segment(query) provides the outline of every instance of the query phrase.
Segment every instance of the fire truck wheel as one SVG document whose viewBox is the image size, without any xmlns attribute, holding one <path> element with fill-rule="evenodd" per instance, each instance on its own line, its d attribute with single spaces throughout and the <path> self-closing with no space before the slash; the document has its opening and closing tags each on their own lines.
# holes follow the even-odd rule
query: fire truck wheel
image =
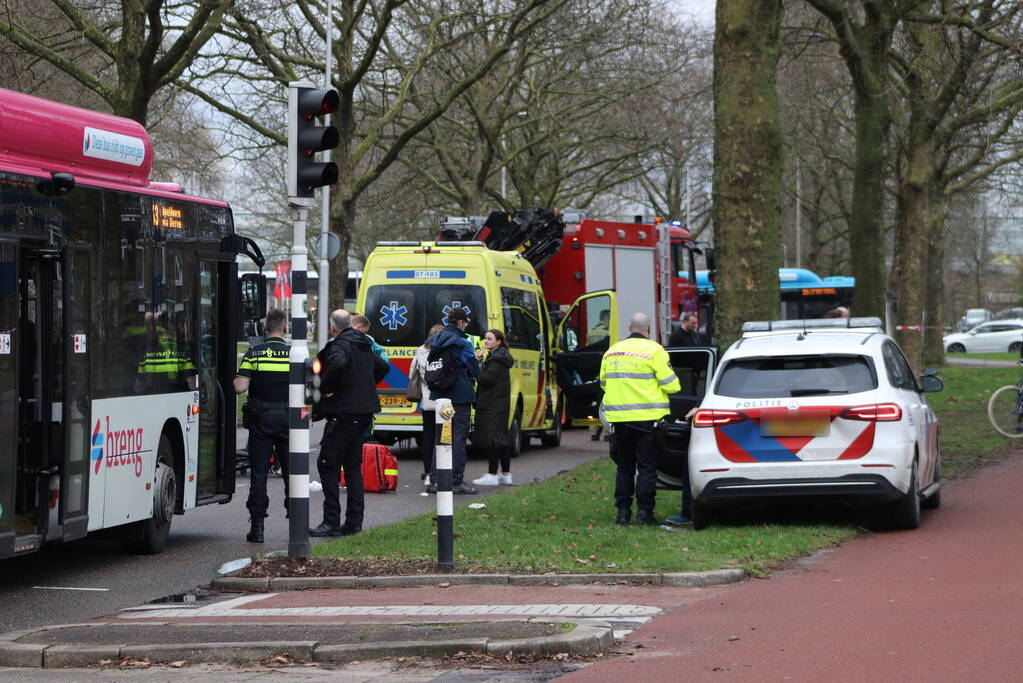
<svg viewBox="0 0 1023 683">
<path fill-rule="evenodd" d="M 173 452 L 170 440 L 166 435 L 161 435 L 157 455 L 157 464 L 154 479 L 153 513 L 151 518 L 129 525 L 128 536 L 124 543 L 125 548 L 138 554 L 159 554 L 166 545 L 169 534 L 177 496 L 177 481 L 173 466 Z"/>
</svg>

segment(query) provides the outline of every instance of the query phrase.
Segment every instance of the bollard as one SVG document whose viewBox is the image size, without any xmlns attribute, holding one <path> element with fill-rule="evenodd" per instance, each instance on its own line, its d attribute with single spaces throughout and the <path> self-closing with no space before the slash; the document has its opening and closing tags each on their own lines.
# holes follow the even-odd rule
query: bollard
<svg viewBox="0 0 1023 683">
<path fill-rule="evenodd" d="M 453 435 L 452 418 L 455 412 L 451 400 L 443 398 L 436 401 L 436 441 L 435 450 L 436 472 L 436 490 L 438 560 L 437 564 L 438 570 L 447 572 L 453 570 L 453 504 L 452 481 L 452 451 Z"/>
</svg>

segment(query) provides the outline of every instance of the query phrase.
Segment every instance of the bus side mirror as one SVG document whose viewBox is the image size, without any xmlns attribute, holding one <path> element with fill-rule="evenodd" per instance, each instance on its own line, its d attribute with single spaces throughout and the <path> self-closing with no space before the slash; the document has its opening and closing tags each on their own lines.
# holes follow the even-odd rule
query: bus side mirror
<svg viewBox="0 0 1023 683">
<path fill-rule="evenodd" d="M 240 276 L 240 305 L 241 317 L 243 321 L 259 321 L 266 317 L 267 305 L 266 297 L 267 279 L 265 275 L 254 273 L 247 273 Z"/>
</svg>

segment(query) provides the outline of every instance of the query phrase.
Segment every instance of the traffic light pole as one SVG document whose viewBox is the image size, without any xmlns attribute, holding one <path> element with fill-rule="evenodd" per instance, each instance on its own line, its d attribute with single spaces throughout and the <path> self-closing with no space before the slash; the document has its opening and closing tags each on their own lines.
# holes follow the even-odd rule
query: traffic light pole
<svg viewBox="0 0 1023 683">
<path fill-rule="evenodd" d="M 308 257 L 306 243 L 308 213 L 314 202 L 316 189 L 336 183 L 339 175 L 337 165 L 328 161 L 317 162 L 315 154 L 335 148 L 339 140 L 337 128 L 329 125 L 319 127 L 317 119 L 337 111 L 340 102 L 338 92 L 330 88 L 318 90 L 310 82 L 300 81 L 288 85 L 288 120 L 287 195 L 293 218 L 292 275 L 292 339 L 289 362 L 289 557 L 304 558 L 309 556 L 309 482 L 310 410 L 306 401 L 306 368 L 309 357 L 307 329 L 307 277 Z"/>
<path fill-rule="evenodd" d="M 309 459 L 310 449 L 309 410 L 305 401 L 305 375 L 306 361 L 309 357 L 307 338 L 307 259 L 306 234 L 309 200 L 289 198 L 293 221 L 292 271 L 291 328 L 292 335 L 289 359 L 289 513 L 290 518 L 288 555 L 294 558 L 308 558 L 310 548 L 309 533 Z"/>
</svg>

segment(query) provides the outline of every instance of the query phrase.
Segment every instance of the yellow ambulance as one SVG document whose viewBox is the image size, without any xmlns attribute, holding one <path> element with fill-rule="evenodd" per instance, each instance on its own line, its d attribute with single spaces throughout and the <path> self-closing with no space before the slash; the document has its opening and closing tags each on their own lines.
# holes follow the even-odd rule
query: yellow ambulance
<svg viewBox="0 0 1023 683">
<path fill-rule="evenodd" d="M 415 404 L 406 398 L 409 370 L 415 351 L 427 338 L 432 325 L 446 322 L 446 313 L 457 306 L 467 311 L 470 321 L 467 333 L 481 337 L 492 327 L 503 331 L 515 363 L 511 371 L 510 424 L 514 455 L 534 437 L 549 447 L 560 445 L 562 405 L 554 374 L 552 347 L 554 336 L 540 284 L 533 266 L 518 253 L 492 251 L 479 241 L 401 242 L 380 242 L 365 262 L 356 308 L 371 320 L 370 334 L 388 353 L 391 369 L 378 388 L 383 411 L 375 417 L 375 437 L 384 444 L 421 435 L 421 416 Z"/>
</svg>

